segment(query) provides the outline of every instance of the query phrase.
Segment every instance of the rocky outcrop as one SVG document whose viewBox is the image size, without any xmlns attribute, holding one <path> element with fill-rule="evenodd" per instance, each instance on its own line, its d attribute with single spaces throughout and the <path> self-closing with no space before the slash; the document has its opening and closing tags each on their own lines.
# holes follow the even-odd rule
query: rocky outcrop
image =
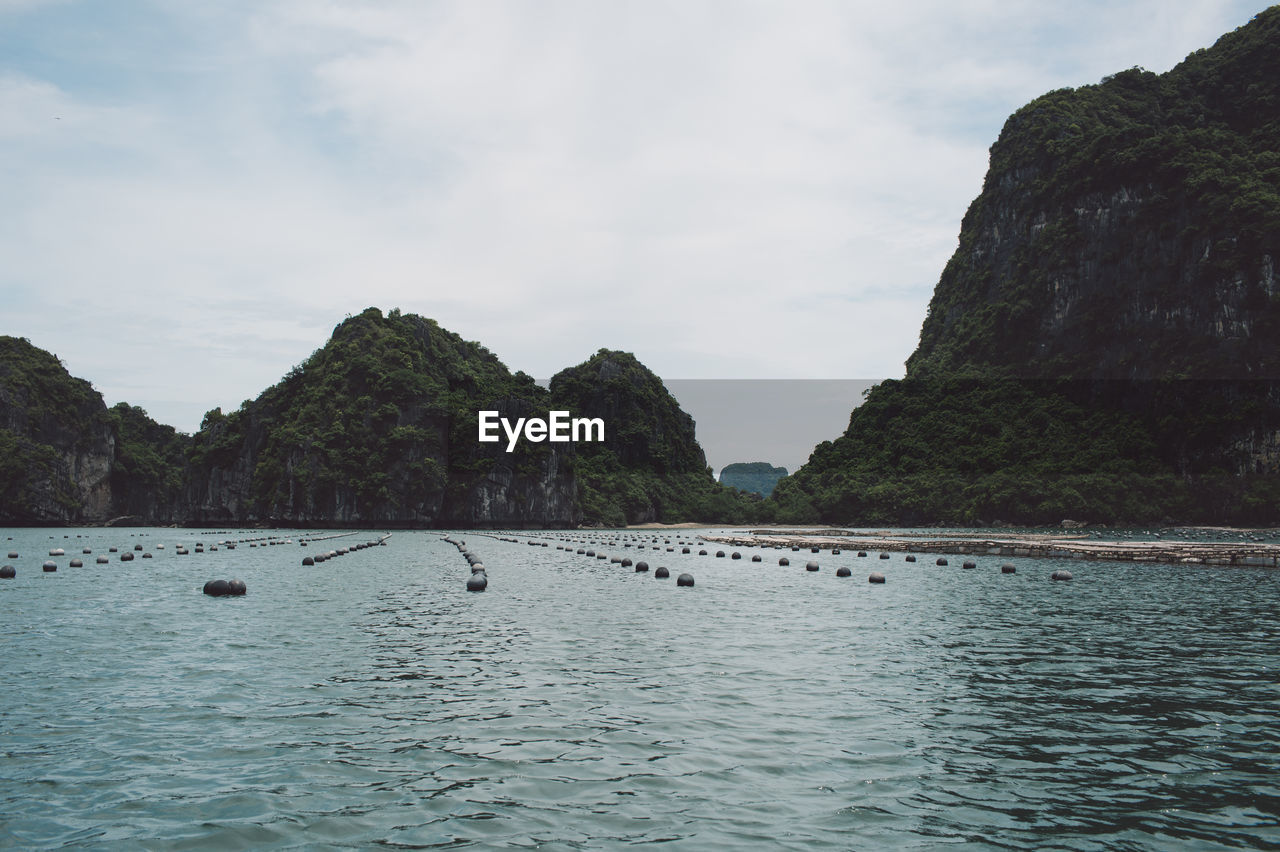
<svg viewBox="0 0 1280 852">
<path fill-rule="evenodd" d="M 725 466 L 721 471 L 719 480 L 723 485 L 766 498 L 771 495 L 777 483 L 789 473 L 785 467 L 775 467 L 766 462 L 755 462 L 751 463 L 735 463 Z"/>
<path fill-rule="evenodd" d="M 111 517 L 112 495 L 110 476 L 116 441 L 102 399 L 87 382 L 71 377 L 56 357 L 31 345 L 26 339 L 0 336 L 0 513 L 10 524 L 46 524 L 95 523 Z"/>
<path fill-rule="evenodd" d="M 1000 519 L 1035 525 L 1078 516 L 1105 523 L 1178 520 L 1262 525 L 1280 520 L 1276 448 L 1280 443 L 1280 295 L 1275 274 L 1280 242 L 1280 11 L 1276 6 L 1163 75 L 1132 68 L 1092 86 L 1050 92 L 1011 115 L 994 145 L 984 186 L 963 219 L 958 246 L 939 278 L 905 380 L 884 382 L 871 391 L 840 439 L 820 445 L 807 464 L 777 487 L 780 519 L 883 524 L 980 523 Z"/>
</svg>

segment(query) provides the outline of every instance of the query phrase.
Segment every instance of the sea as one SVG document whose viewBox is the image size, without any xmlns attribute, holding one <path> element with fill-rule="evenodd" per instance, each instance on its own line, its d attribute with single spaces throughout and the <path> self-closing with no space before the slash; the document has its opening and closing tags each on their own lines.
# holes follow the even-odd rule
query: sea
<svg viewBox="0 0 1280 852">
<path fill-rule="evenodd" d="M 706 849 L 1191 850 L 1280 848 L 1280 570 L 1261 568 L 978 556 L 972 570 L 927 554 L 792 551 L 707 544 L 698 530 L 452 532 L 129 529 L 0 529 L 0 552 L 17 573 L 0 586 L 0 847 L 19 849 Z M 243 579 L 244 596 L 212 598 L 201 590 L 212 579 Z M 469 562 L 449 536 L 485 566 L 487 590 L 468 593 Z"/>
</svg>

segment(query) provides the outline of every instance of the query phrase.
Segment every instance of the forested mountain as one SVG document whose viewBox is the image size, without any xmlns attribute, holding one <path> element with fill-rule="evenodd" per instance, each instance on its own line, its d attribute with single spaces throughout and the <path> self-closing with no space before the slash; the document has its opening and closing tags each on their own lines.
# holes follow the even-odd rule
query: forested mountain
<svg viewBox="0 0 1280 852">
<path fill-rule="evenodd" d="M 1131 68 L 1094 85 L 1048 93 L 1011 115 L 994 145 L 983 190 L 964 216 L 957 249 L 941 274 L 904 381 L 886 381 L 871 391 L 840 439 L 819 446 L 807 464 L 776 491 L 782 517 L 842 523 L 1051 523 L 1066 518 L 1142 522 L 1170 519 L 1239 523 L 1273 523 L 1280 491 L 1280 280 L 1280 6 L 1264 13 L 1162 75 Z"/>
</svg>

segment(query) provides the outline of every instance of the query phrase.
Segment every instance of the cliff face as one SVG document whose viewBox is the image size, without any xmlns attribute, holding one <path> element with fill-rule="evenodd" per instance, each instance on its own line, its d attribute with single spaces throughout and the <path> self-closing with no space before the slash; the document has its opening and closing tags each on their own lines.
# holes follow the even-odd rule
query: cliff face
<svg viewBox="0 0 1280 852">
<path fill-rule="evenodd" d="M 1168 519 L 1224 523 L 1271 523 L 1279 519 L 1280 476 L 1275 448 L 1280 445 L 1280 109 L 1280 13 L 1277 6 L 1161 76 L 1133 68 L 1091 86 L 1048 93 L 1011 116 L 993 147 L 984 187 L 963 220 L 958 247 L 940 277 L 904 380 L 881 383 L 853 413 L 846 434 L 817 448 L 807 465 L 778 487 L 780 517 L 842 523 L 1053 523 L 1067 517 L 1109 522 L 1157 522 Z"/>
<path fill-rule="evenodd" d="M 1155 379 L 1280 379 L 1280 291 L 1276 277 L 1280 243 L 1280 11 L 1277 6 L 1162 76 L 1132 68 L 1096 85 L 1049 93 L 1011 115 L 991 152 L 991 165 L 982 192 L 963 220 L 958 249 L 940 277 L 916 351 L 908 362 L 908 376 L 961 371 L 1042 378 Z"/>
<path fill-rule="evenodd" d="M 0 514 L 19 524 L 91 523 L 109 519 L 112 506 L 110 472 L 115 450 L 115 439 L 103 401 L 87 382 L 71 377 L 55 356 L 35 347 L 22 338 L 0 337 Z"/>
</svg>

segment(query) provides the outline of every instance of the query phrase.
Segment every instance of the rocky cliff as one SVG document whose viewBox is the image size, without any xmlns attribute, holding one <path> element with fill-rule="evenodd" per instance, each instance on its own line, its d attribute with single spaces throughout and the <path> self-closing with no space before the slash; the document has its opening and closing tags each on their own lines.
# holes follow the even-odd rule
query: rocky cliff
<svg viewBox="0 0 1280 852">
<path fill-rule="evenodd" d="M 104 402 L 88 382 L 71 377 L 56 357 L 19 338 L 0 336 L 0 516 L 12 524 L 29 525 L 84 523 L 105 520 L 111 513 L 112 495 L 110 476 L 115 450 L 115 438 Z"/>
<path fill-rule="evenodd" d="M 843 523 L 1052 523 L 1067 517 L 1109 522 L 1157 522 L 1168 519 L 1228 523 L 1272 523 L 1279 520 L 1280 366 L 1280 297 L 1275 268 L 1280 255 L 1280 8 L 1272 8 L 1162 75 L 1131 68 L 1092 86 L 1049 93 L 1011 115 L 994 146 L 984 186 L 962 221 L 958 247 L 940 277 L 904 380 L 884 382 L 869 393 L 842 437 L 819 446 L 807 465 L 778 487 L 780 517 Z"/>
</svg>

